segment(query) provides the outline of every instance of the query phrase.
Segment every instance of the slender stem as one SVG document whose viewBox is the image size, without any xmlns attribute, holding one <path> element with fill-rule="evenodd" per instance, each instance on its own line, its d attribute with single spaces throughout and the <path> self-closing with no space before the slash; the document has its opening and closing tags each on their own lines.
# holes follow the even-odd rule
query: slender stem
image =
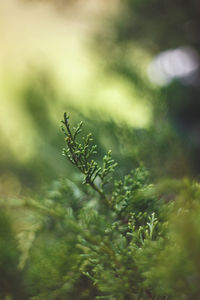
<svg viewBox="0 0 200 300">
<path fill-rule="evenodd" d="M 98 192 L 105 204 L 111 208 L 112 206 L 112 204 L 108 197 L 107 197 L 103 191 L 96 186 L 93 182 L 89 182 L 88 184 L 97 192 Z"/>
</svg>

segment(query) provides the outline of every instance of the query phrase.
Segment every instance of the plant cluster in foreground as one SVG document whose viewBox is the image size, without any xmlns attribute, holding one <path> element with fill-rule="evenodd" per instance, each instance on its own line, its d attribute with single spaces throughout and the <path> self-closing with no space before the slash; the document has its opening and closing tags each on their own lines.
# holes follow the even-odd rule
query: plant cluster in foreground
<svg viewBox="0 0 200 300">
<path fill-rule="evenodd" d="M 46 198 L 39 201 L 33 200 L 25 201 L 24 206 L 28 209 L 32 224 L 19 234 L 18 238 L 21 251 L 20 262 L 20 282 L 18 289 L 17 296 L 7 288 L 7 280 L 0 295 L 3 299 L 8 296 L 12 299 L 53 300 L 79 299 L 138 300 L 153 299 L 158 300 L 199 299 L 200 290 L 199 286 L 200 270 L 199 256 L 200 234 L 200 185 L 189 180 L 179 181 L 167 181 L 156 187 L 149 183 L 149 174 L 143 166 L 137 168 L 120 180 L 115 179 L 114 171 L 117 165 L 112 158 L 110 150 L 104 157 L 100 166 L 95 159 L 97 148 L 93 143 L 91 134 L 81 137 L 82 123 L 71 129 L 69 118 L 65 113 L 62 123 L 62 129 L 65 135 L 66 147 L 63 151 L 64 156 L 76 167 L 78 172 L 74 180 L 68 179 L 59 180 L 54 183 Z M 7 261 L 6 274 L 4 264 L 0 265 L 2 271 L 9 279 L 11 267 L 8 262 L 13 262 L 9 257 L 13 257 L 16 264 L 18 254 L 8 250 L 6 260 L 3 246 L 0 250 L 1 262 Z M 0 222 L 9 228 L 4 217 L 0 215 Z M 7 237 L 1 234 L 0 238 L 4 246 Z M 79 172 L 83 178 L 84 186 L 79 181 Z M 10 237 L 9 244 L 14 243 Z"/>
</svg>

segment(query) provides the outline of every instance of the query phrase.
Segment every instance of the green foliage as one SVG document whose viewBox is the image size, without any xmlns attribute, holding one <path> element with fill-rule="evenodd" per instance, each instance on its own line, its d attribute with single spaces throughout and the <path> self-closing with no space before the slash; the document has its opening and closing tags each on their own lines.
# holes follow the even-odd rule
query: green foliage
<svg viewBox="0 0 200 300">
<path fill-rule="evenodd" d="M 85 137 L 83 137 L 83 144 L 77 141 L 77 135 L 81 132 L 82 122 L 81 122 L 75 127 L 73 132 L 71 131 L 69 123 L 69 118 L 65 112 L 64 117 L 64 121 L 61 122 L 65 125 L 61 127 L 66 137 L 65 140 L 67 144 L 67 148 L 63 150 L 63 154 L 69 159 L 72 164 L 76 165 L 83 175 L 84 173 L 84 179 L 83 183 L 89 184 L 92 188 L 98 192 L 103 199 L 107 202 L 109 201 L 106 196 L 104 190 L 104 186 L 112 180 L 112 176 L 111 176 L 114 171 L 117 164 L 111 158 L 111 151 L 108 151 L 108 154 L 104 156 L 103 161 L 103 168 L 99 167 L 96 161 L 92 159 L 91 160 L 91 156 L 97 153 L 96 151 L 97 145 L 90 145 L 93 140 L 90 133 Z M 98 187 L 95 181 L 97 178 L 100 179 L 100 186 Z"/>
<path fill-rule="evenodd" d="M 147 275 L 147 279 L 146 284 L 151 285 L 156 293 L 160 295 L 168 295 L 170 299 L 198 299 L 200 290 L 199 289 L 198 279 L 200 275 L 199 260 L 200 227 L 200 204 L 199 200 L 200 194 L 200 186 L 196 182 L 192 182 L 188 180 L 184 180 L 181 185 L 179 185 L 174 207 L 169 219 L 170 225 L 168 229 L 168 241 L 158 254 L 158 257 L 155 264 Z"/>
<path fill-rule="evenodd" d="M 91 157 L 96 153 L 96 145 L 91 145 L 92 139 L 90 134 L 82 138 L 82 144 L 78 139 L 81 128 L 81 122 L 72 132 L 66 114 L 63 122 L 65 127 L 63 129 L 67 146 L 63 153 L 78 169 L 83 175 L 86 188 L 81 188 L 80 178 L 76 179 L 74 183 L 69 180 L 55 182 L 52 189 L 47 195 L 46 199 L 39 201 L 28 201 L 30 207 L 34 208 L 41 223 L 31 249 L 25 266 L 26 280 L 32 299 L 94 299 L 100 297 L 111 299 L 128 299 L 134 297 L 146 296 L 147 290 L 139 288 L 142 278 L 137 266 L 136 255 L 147 241 L 156 242 L 161 231 L 158 225 L 159 209 L 156 205 L 157 199 L 154 194 L 154 187 L 148 183 L 148 173 L 143 166 L 132 172 L 122 180 L 112 180 L 116 164 L 112 158 L 110 150 L 104 158 L 101 168 Z M 110 189 L 106 188 L 106 184 L 110 184 Z"/>
<path fill-rule="evenodd" d="M 82 127 L 82 122 L 72 130 L 66 113 L 63 120 L 66 147 L 63 151 L 64 155 L 73 165 L 76 172 L 72 174 L 70 179 L 56 180 L 45 196 L 39 200 L 27 199 L 22 205 L 31 211 L 33 216 L 33 225 L 31 239 L 21 232 L 20 237 L 21 260 L 15 245 L 16 241 L 11 236 L 11 228 L 2 214 L 0 221 L 4 229 L 0 234 L 3 246 L 0 250 L 2 257 L 2 268 L 7 270 L 5 274 L 17 275 L 19 280 L 23 274 L 18 270 L 24 266 L 24 281 L 28 294 L 27 299 L 36 300 L 78 299 L 83 300 L 98 299 L 119 300 L 134 299 L 138 300 L 153 299 L 157 300 L 174 299 L 199 299 L 199 280 L 200 206 L 199 202 L 200 192 L 199 184 L 185 180 L 181 181 L 169 180 L 156 185 L 151 183 L 149 173 L 142 164 L 121 179 L 116 179 L 115 171 L 116 163 L 111 157 L 110 150 L 103 159 L 102 166 L 93 158 L 97 151 L 97 146 L 92 144 L 91 134 L 79 138 Z M 24 288 L 19 284 L 22 290 L 18 291 L 21 300 L 24 296 Z M 19 299 L 10 292 L 4 292 L 3 297 L 8 296 Z M 6 284 L 10 279 L 6 277 Z"/>
<path fill-rule="evenodd" d="M 8 216 L 2 211 L 0 211 L 0 275 L 1 273 L 0 280 L 0 299 L 25 299 L 25 288 L 23 285 L 23 281 L 22 272 L 18 268 L 19 259 L 20 253 L 17 246 L 17 242 L 15 238 L 14 233 L 11 227 L 11 222 Z"/>
<path fill-rule="evenodd" d="M 63 122 L 65 127 L 63 128 L 66 138 L 67 147 L 64 151 L 64 155 L 77 167 L 84 177 L 83 183 L 88 185 L 96 193 L 92 194 L 88 189 L 81 191 L 77 185 L 67 181 L 58 184 L 50 194 L 50 199 L 40 204 L 41 210 L 45 216 L 43 228 L 36 241 L 36 245 L 31 252 L 31 259 L 34 263 L 34 267 L 29 266 L 28 275 L 34 293 L 38 295 L 33 299 L 62 299 L 71 297 L 78 290 L 77 299 L 92 299 L 96 298 L 113 299 L 147 299 L 150 291 L 140 284 L 145 280 L 139 268 L 137 259 L 143 248 L 149 246 L 155 248 L 154 243 L 158 242 L 163 234 L 162 224 L 158 224 L 161 219 L 162 201 L 158 202 L 153 186 L 148 183 L 148 173 L 142 165 L 122 180 L 115 180 L 113 191 L 105 190 L 105 185 L 111 181 L 116 163 L 111 159 L 110 150 L 103 160 L 103 166 L 99 167 L 97 163 L 91 157 L 96 151 L 96 146 L 90 144 L 92 140 L 90 134 L 83 138 L 83 144 L 76 140 L 81 128 L 81 123 L 71 131 L 68 119 L 65 113 Z M 85 281 L 84 290 L 81 289 L 82 281 Z M 53 290 L 50 294 L 50 288 Z"/>
</svg>

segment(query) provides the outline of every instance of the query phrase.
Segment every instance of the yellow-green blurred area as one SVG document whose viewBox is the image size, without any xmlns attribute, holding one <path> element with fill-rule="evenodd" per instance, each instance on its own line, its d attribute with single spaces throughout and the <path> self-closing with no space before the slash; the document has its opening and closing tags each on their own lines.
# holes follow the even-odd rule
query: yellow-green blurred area
<svg viewBox="0 0 200 300">
<path fill-rule="evenodd" d="M 198 154 L 200 142 L 198 131 L 199 125 L 198 104 L 199 86 L 198 25 L 198 21 L 194 12 L 198 11 L 198 5 L 192 2 L 190 11 L 186 2 L 181 6 L 178 0 L 162 6 L 159 2 L 133 1 L 127 0 L 123 2 L 115 0 L 109 1 L 92 0 L 80 1 L 58 1 L 2 0 L 0 4 L 0 132 L 0 157 L 1 195 L 17 196 L 35 189 L 64 174 L 71 174 L 73 168 L 65 162 L 60 153 L 64 143 L 60 128 L 60 121 L 64 111 L 70 112 L 72 124 L 81 120 L 85 121 L 85 132 L 91 131 L 99 148 L 100 157 L 109 147 L 120 164 L 119 173 L 123 174 L 143 161 L 152 172 L 152 177 L 171 176 L 180 177 L 198 172 L 199 164 Z M 173 29 L 173 24 L 177 26 L 177 31 Z M 168 18 L 172 21 L 168 27 Z"/>
<path fill-rule="evenodd" d="M 109 4 L 104 1 L 72 1 L 55 5 L 50 1 L 31 1 L 3 0 L 0 4 L 0 101 L 1 105 L 0 114 L 0 127 L 1 135 L 0 139 L 1 163 L 1 193 L 3 197 L 7 193 L 16 196 L 20 194 L 20 182 L 17 175 L 20 171 L 30 185 L 31 177 L 31 172 L 25 173 L 26 166 L 30 164 L 30 168 L 38 168 L 38 174 L 40 178 L 40 163 L 46 164 L 46 168 L 53 166 L 57 171 L 64 165 L 61 157 L 61 136 L 59 126 L 59 122 L 65 110 L 70 111 L 74 110 L 83 114 L 89 118 L 112 121 L 134 127 L 142 128 L 148 126 L 151 116 L 151 107 L 148 96 L 144 94 L 122 76 L 106 70 L 108 62 L 102 57 L 97 54 L 95 48 L 92 44 L 92 36 L 99 26 L 105 26 L 101 20 L 110 13 L 114 15 L 118 10 L 116 2 L 111 0 Z M 139 72 L 143 72 L 146 81 L 145 68 L 149 59 L 149 53 L 137 46 L 129 44 L 126 55 L 130 64 L 137 66 Z M 60 152 L 57 151 L 60 145 Z"/>
</svg>

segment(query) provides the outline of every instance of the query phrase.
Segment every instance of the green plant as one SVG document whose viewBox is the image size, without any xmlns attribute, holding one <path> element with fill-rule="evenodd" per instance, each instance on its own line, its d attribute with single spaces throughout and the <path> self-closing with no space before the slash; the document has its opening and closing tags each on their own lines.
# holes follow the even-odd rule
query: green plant
<svg viewBox="0 0 200 300">
<path fill-rule="evenodd" d="M 109 204 L 109 200 L 106 194 L 104 189 L 105 185 L 109 183 L 112 179 L 112 175 L 117 165 L 111 157 L 111 151 L 108 151 L 108 154 L 104 156 L 103 161 L 103 166 L 99 167 L 97 163 L 94 159 L 90 158 L 97 153 L 96 151 L 97 145 L 91 145 L 93 139 L 91 133 L 90 133 L 85 137 L 82 138 L 82 144 L 77 138 L 80 133 L 81 133 L 82 129 L 82 121 L 75 127 L 71 130 L 69 122 L 69 117 L 65 112 L 64 116 L 64 120 L 61 122 L 65 125 L 61 127 L 66 137 L 65 140 L 68 147 L 63 149 L 63 153 L 70 161 L 73 164 L 77 167 L 84 176 L 84 180 L 83 183 L 89 185 L 97 192 L 98 192 L 101 197 L 105 202 L 105 203 Z M 100 181 L 98 185 L 95 183 L 98 178 Z"/>
<path fill-rule="evenodd" d="M 150 242 L 155 243 L 160 237 L 162 231 L 159 222 L 159 214 L 163 203 L 157 204 L 158 200 L 154 194 L 152 185 L 148 184 L 148 171 L 142 166 L 133 171 L 122 180 L 115 180 L 113 183 L 113 174 L 117 164 L 112 160 L 110 150 L 103 160 L 103 166 L 100 168 L 95 160 L 90 158 L 96 154 L 97 146 L 91 144 L 93 140 L 90 134 L 82 138 L 82 143 L 77 139 L 81 132 L 82 122 L 71 130 L 68 116 L 64 113 L 64 117 L 62 129 L 66 137 L 65 139 L 67 147 L 63 151 L 64 156 L 73 164 L 77 167 L 84 176 L 83 183 L 88 185 L 99 194 L 100 202 L 107 206 L 107 210 L 102 211 L 101 204 L 93 209 L 85 207 L 82 208 L 79 215 L 79 221 L 81 225 L 78 246 L 82 253 L 82 258 L 81 269 L 84 275 L 88 276 L 97 287 L 100 292 L 100 297 L 107 299 L 130 299 L 140 297 L 148 298 L 149 291 L 141 288 L 142 275 L 138 270 L 136 258 L 138 252 Z M 105 184 L 112 182 L 114 187 L 110 194 L 106 193 L 105 188 Z"/>
<path fill-rule="evenodd" d="M 120 300 L 141 300 L 152 299 L 157 300 L 198 299 L 199 291 L 198 285 L 199 273 L 199 231 L 200 217 L 199 199 L 200 191 L 199 186 L 196 182 L 168 180 L 156 186 L 149 182 L 149 172 L 142 165 L 132 171 L 121 179 L 116 180 L 114 172 L 116 165 L 109 152 L 104 158 L 101 167 L 94 158 L 98 148 L 93 144 L 91 134 L 80 137 L 82 122 L 72 129 L 69 123 L 69 118 L 65 113 L 62 129 L 65 135 L 66 147 L 63 151 L 64 156 L 75 166 L 75 172 L 73 177 L 55 181 L 45 197 L 39 200 L 25 200 L 26 207 L 34 214 L 39 226 L 35 226 L 34 237 L 28 250 L 21 247 L 22 257 L 26 257 L 26 262 L 23 258 L 26 286 L 28 286 L 30 300 L 64 300 L 69 299 L 90 300 L 97 299 Z"/>
</svg>

